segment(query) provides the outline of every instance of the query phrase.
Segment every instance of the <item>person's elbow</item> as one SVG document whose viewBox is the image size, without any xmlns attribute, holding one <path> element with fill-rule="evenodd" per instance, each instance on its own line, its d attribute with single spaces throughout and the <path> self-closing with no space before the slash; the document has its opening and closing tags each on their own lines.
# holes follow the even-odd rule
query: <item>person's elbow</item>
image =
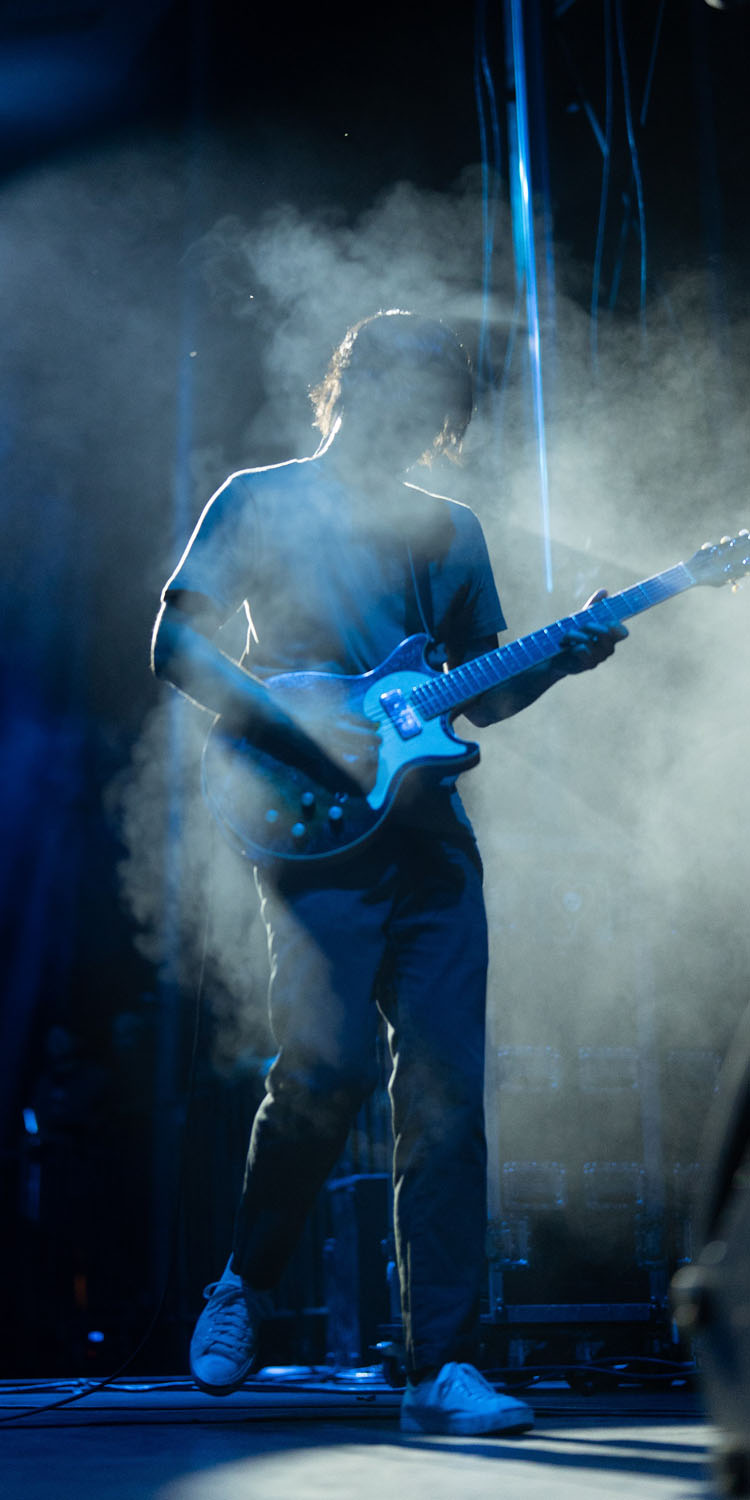
<svg viewBox="0 0 750 1500">
<path fill-rule="evenodd" d="M 175 668 L 180 676 L 179 666 L 182 661 L 195 655 L 200 646 L 199 638 L 212 639 L 222 623 L 221 612 L 213 602 L 197 594 L 182 592 L 174 596 L 169 596 L 163 601 L 155 622 L 151 643 L 151 667 L 155 676 L 175 683 Z"/>
<path fill-rule="evenodd" d="M 170 665 L 174 658 L 176 643 L 176 634 L 175 621 L 167 604 L 163 603 L 157 616 L 151 638 L 150 665 L 153 673 L 158 679 L 170 680 Z"/>
<path fill-rule="evenodd" d="M 162 604 L 154 626 L 151 643 L 151 669 L 157 678 L 174 682 L 176 665 L 189 653 L 191 640 L 195 632 L 195 626 L 191 618 L 175 604 L 166 599 Z"/>
</svg>

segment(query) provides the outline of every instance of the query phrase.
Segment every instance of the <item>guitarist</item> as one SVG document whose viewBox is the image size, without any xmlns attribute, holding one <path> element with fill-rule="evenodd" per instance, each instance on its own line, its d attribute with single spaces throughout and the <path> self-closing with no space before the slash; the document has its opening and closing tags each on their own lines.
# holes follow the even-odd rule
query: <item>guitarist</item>
<svg viewBox="0 0 750 1500">
<path fill-rule="evenodd" d="M 218 1396 L 240 1387 L 252 1368 L 260 1321 L 317 1193 L 340 1153 L 356 1112 L 373 1086 L 377 1008 L 386 1018 L 391 1051 L 396 1241 L 408 1375 L 400 1419 L 404 1431 L 463 1433 L 523 1431 L 534 1420 L 528 1405 L 494 1391 L 475 1368 L 486 1215 L 486 1149 L 482 1116 L 487 940 L 481 865 L 472 830 L 453 786 L 411 774 L 384 826 L 363 851 L 332 865 L 255 870 L 271 957 L 270 1014 L 278 1050 L 254 1124 L 231 1256 L 195 1328 L 190 1367 L 199 1387 Z M 470 509 L 413 485 L 413 466 L 441 453 L 457 456 L 473 405 L 470 365 L 464 349 L 445 325 L 395 310 L 368 317 L 349 331 L 312 397 L 322 441 L 313 457 L 232 475 L 207 505 L 179 565 L 165 586 L 153 640 L 153 671 L 222 718 L 222 726 L 281 761 L 302 768 L 333 792 L 371 787 L 378 758 L 377 730 L 357 712 L 339 713 L 331 724 L 314 701 L 290 717 L 263 684 L 270 675 L 309 669 L 355 675 L 374 669 L 406 635 L 427 631 L 435 664 L 455 665 L 493 649 L 505 624 L 480 524 Z M 467 717 L 480 726 L 522 710 L 562 676 L 594 667 L 612 653 L 625 628 L 592 626 L 571 631 L 559 656 L 476 698 Z M 248 619 L 248 650 L 238 665 L 213 640 L 221 626 L 243 604 Z"/>
</svg>

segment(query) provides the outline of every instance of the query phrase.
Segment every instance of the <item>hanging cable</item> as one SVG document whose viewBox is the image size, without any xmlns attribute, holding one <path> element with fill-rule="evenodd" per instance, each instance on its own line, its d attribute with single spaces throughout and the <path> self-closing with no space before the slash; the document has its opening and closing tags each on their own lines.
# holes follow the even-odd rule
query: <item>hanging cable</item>
<svg viewBox="0 0 750 1500">
<path fill-rule="evenodd" d="M 483 44 L 481 56 L 481 66 L 489 105 L 492 143 L 491 174 L 491 191 L 489 196 L 488 219 L 488 229 L 486 242 L 489 272 L 491 276 L 491 269 L 497 216 L 500 194 L 501 168 L 501 147 L 500 128 L 496 97 L 492 73 L 486 46 L 486 37 L 483 37 Z"/>
<path fill-rule="evenodd" d="M 624 99 L 626 127 L 637 200 L 640 248 L 640 307 L 642 326 L 645 330 L 645 317 L 647 278 L 647 249 L 645 211 L 642 177 L 633 121 L 630 82 L 624 31 L 621 0 L 614 0 L 617 40 Z"/>
<path fill-rule="evenodd" d="M 598 316 L 602 262 L 609 191 L 613 129 L 613 64 L 611 0 L 603 0 L 604 37 L 605 47 L 605 131 L 602 145 L 603 159 L 598 224 L 592 284 L 591 311 L 591 349 L 593 366 L 596 372 L 598 356 Z"/>
<path fill-rule="evenodd" d="M 650 101 L 651 90 L 660 39 L 665 7 L 665 0 L 660 0 L 659 10 L 657 14 L 647 77 L 641 109 L 639 122 L 641 127 L 645 126 L 648 109 Z"/>
<path fill-rule="evenodd" d="M 618 295 L 626 243 L 629 232 L 632 214 L 632 194 L 633 176 L 631 167 L 631 175 L 628 189 L 624 196 L 624 211 L 617 256 L 611 282 L 608 303 L 610 311 L 615 307 Z M 665 8 L 665 0 L 661 0 L 655 23 L 646 82 L 639 118 L 640 127 L 645 127 L 648 112 Z"/>
</svg>

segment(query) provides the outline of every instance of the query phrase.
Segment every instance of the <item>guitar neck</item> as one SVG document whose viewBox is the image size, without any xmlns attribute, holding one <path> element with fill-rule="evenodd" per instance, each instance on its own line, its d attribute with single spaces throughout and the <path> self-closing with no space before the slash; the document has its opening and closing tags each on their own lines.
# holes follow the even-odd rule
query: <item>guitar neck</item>
<svg viewBox="0 0 750 1500">
<path fill-rule="evenodd" d="M 605 626 L 617 623 L 649 609 L 695 586 L 696 580 L 683 562 L 669 569 L 597 602 L 587 609 L 558 620 L 550 625 L 467 662 L 414 688 L 411 694 L 423 718 L 434 718 L 449 712 L 454 714 L 487 690 L 504 683 L 531 667 L 561 654 L 563 640 L 571 630 L 582 624 L 598 623 Z"/>
</svg>

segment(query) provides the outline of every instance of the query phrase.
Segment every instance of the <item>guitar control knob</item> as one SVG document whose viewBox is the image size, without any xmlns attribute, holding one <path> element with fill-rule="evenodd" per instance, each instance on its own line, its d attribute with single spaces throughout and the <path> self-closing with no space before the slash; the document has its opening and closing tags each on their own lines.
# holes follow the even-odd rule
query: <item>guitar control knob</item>
<svg viewBox="0 0 750 1500">
<path fill-rule="evenodd" d="M 310 816 L 314 812 L 316 803 L 315 792 L 307 790 L 301 795 L 300 804 L 306 816 Z"/>
<path fill-rule="evenodd" d="M 291 836 L 295 843 L 299 844 L 306 838 L 308 830 L 305 824 L 301 822 L 296 822 L 291 829 Z"/>
<path fill-rule="evenodd" d="M 332 804 L 328 810 L 328 819 L 330 824 L 334 827 L 340 827 L 342 823 L 344 814 L 341 806 L 337 804 Z"/>
<path fill-rule="evenodd" d="M 266 812 L 265 817 L 265 821 L 270 824 L 277 822 L 279 815 L 277 810 L 273 808 L 269 808 Z"/>
</svg>

